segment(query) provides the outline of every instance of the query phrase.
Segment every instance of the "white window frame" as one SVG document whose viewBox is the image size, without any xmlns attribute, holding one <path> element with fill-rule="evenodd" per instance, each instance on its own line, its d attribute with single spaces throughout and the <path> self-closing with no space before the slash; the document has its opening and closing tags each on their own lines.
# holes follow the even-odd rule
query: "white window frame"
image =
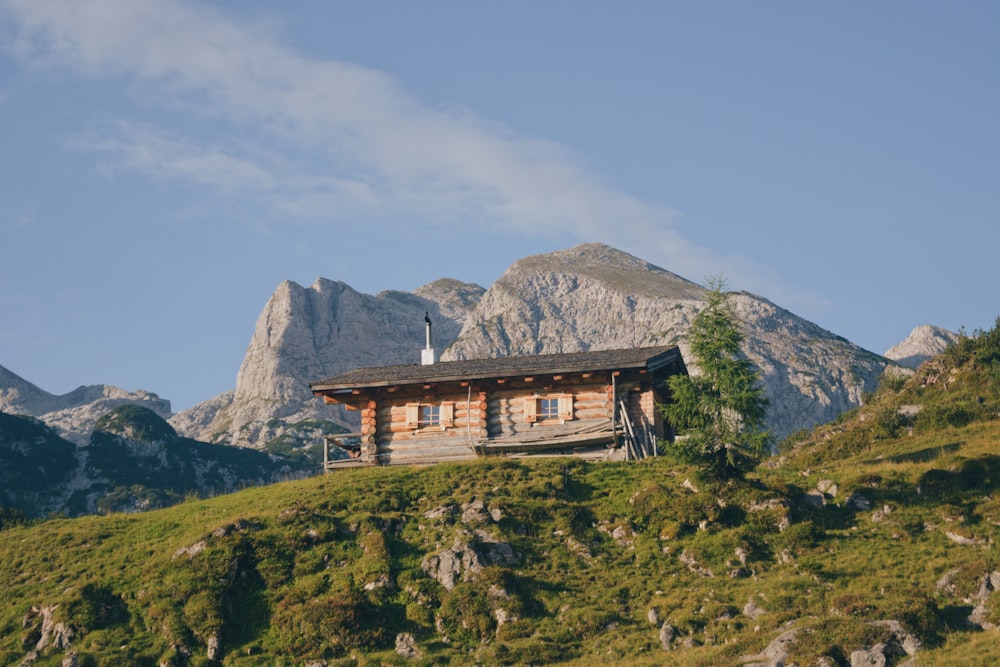
<svg viewBox="0 0 1000 667">
<path fill-rule="evenodd" d="M 454 401 L 448 401 L 433 402 L 428 401 L 410 402 L 405 405 L 407 427 L 415 431 L 443 431 L 454 425 Z M 437 411 L 437 421 L 429 421 L 424 419 L 425 410 Z"/>
<path fill-rule="evenodd" d="M 574 398 L 572 394 L 561 393 L 557 394 L 537 394 L 524 397 L 524 419 L 526 423 L 536 424 L 557 423 L 561 424 L 574 419 L 573 408 Z M 542 409 L 542 401 L 558 400 L 558 410 L 557 415 L 545 414 Z"/>
</svg>

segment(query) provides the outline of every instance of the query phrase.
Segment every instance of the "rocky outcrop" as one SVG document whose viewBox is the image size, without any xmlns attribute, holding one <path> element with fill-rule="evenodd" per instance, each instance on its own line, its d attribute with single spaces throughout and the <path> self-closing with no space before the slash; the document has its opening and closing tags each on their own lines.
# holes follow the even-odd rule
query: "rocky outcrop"
<svg viewBox="0 0 1000 667">
<path fill-rule="evenodd" d="M 352 422 L 345 413 L 313 398 L 308 388 L 309 382 L 359 367 L 420 362 L 420 352 L 425 342 L 425 312 L 433 322 L 433 345 L 440 351 L 457 336 L 466 315 L 485 290 L 479 287 L 453 280 L 440 280 L 421 287 L 413 293 L 389 291 L 373 296 L 359 293 L 346 284 L 320 278 L 308 289 L 288 280 L 279 285 L 259 317 L 239 372 L 231 401 L 226 396 L 179 414 L 172 422 L 186 435 L 204 440 L 259 448 L 297 424 L 329 419 L 349 426 Z"/>
<path fill-rule="evenodd" d="M 959 334 L 931 325 L 922 325 L 915 328 L 906 339 L 890 348 L 884 356 L 895 361 L 901 366 L 912 369 L 916 369 L 925 361 L 939 354 L 948 347 L 956 343 L 960 338 Z"/>
<path fill-rule="evenodd" d="M 512 265 L 484 296 L 443 358 L 452 359 L 584 351 L 668 344 L 678 344 L 690 369 L 697 370 L 684 338 L 691 323 L 706 303 L 703 288 L 674 274 L 625 253 L 600 244 L 586 244 L 562 251 L 525 258 Z M 891 362 L 805 320 L 756 295 L 739 292 L 729 300 L 744 329 L 743 353 L 758 367 L 771 406 L 769 426 L 777 438 L 831 419 L 861 403 L 865 393 L 874 390 L 884 369 Z"/>
</svg>

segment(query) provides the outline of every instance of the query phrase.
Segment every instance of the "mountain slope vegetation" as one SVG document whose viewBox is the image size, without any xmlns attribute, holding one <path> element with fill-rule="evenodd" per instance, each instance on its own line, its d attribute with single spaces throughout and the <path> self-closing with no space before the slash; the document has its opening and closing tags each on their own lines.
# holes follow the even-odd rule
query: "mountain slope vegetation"
<svg viewBox="0 0 1000 667">
<path fill-rule="evenodd" d="M 71 654 L 79 665 L 286 664 L 611 664 L 746 665 L 796 662 L 801 665 L 900 664 L 916 655 L 920 664 L 974 665 L 1000 662 L 1000 549 L 1000 455 L 1000 321 L 995 329 L 965 338 L 910 376 L 890 379 L 862 406 L 835 422 L 798 436 L 741 481 L 715 482 L 667 456 L 636 463 L 590 464 L 565 459 L 496 459 L 423 468 L 364 468 L 263 487 L 141 514 L 54 520 L 0 530 L 0 664 L 58 665 Z"/>
<path fill-rule="evenodd" d="M 141 405 L 127 404 L 115 408 L 98 419 L 87 445 L 78 446 L 60 437 L 55 430 L 33 417 L 0 413 L 0 505 L 35 517 L 56 514 L 72 516 L 89 513 L 134 512 L 177 504 L 189 495 L 202 496 L 231 492 L 255 484 L 272 483 L 280 479 L 305 476 L 315 470 L 315 464 L 307 457 L 290 452 L 286 456 L 200 442 L 179 436 L 161 416 Z"/>
</svg>

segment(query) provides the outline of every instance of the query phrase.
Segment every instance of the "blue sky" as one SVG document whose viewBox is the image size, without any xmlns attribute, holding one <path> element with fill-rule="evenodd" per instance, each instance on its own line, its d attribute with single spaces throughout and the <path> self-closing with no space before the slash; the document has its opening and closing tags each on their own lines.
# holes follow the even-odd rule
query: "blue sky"
<svg viewBox="0 0 1000 667">
<path fill-rule="evenodd" d="M 517 258 L 592 241 L 608 243 L 697 282 L 722 272 L 732 288 L 752 291 L 879 354 L 923 323 L 970 331 L 992 326 L 1000 310 L 1000 2 L 599 2 L 327 1 L 0 0 L 0 364 L 54 394 L 96 382 L 157 392 L 181 410 L 231 388 L 258 315 L 280 281 L 343 280 L 360 291 L 409 290 L 444 276 L 488 286 Z"/>
</svg>

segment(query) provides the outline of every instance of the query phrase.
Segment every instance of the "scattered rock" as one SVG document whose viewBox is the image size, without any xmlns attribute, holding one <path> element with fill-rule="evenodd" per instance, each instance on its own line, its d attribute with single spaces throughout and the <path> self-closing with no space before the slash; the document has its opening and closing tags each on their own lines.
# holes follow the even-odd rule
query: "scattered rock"
<svg viewBox="0 0 1000 667">
<path fill-rule="evenodd" d="M 423 514 L 424 517 L 430 519 L 449 519 L 455 516 L 459 509 L 454 505 L 443 505 L 430 510 Z"/>
<path fill-rule="evenodd" d="M 203 551 L 207 548 L 207 540 L 202 540 L 187 547 L 181 547 L 172 555 L 172 559 L 176 559 L 185 556 L 192 558 L 199 553 Z"/>
<path fill-rule="evenodd" d="M 951 531 L 946 531 L 945 534 L 950 541 L 962 546 L 971 546 L 976 544 L 976 540 L 972 539 Z"/>
<path fill-rule="evenodd" d="M 690 552 L 685 549 L 678 557 L 681 563 L 685 565 L 690 570 L 702 576 L 709 577 L 714 577 L 714 573 L 709 569 L 701 566 L 697 560 Z"/>
<path fill-rule="evenodd" d="M 660 624 L 658 612 L 656 608 L 650 608 L 647 613 L 647 618 L 650 624 L 655 625 Z"/>
<path fill-rule="evenodd" d="M 890 633 L 889 637 L 883 642 L 879 642 L 870 647 L 855 650 L 850 653 L 850 667 L 881 667 L 892 664 L 896 664 L 896 658 L 907 656 L 914 657 L 922 644 L 919 638 L 906 631 L 898 621 L 892 620 L 872 621 L 869 625 L 886 627 Z"/>
<path fill-rule="evenodd" d="M 757 511 L 773 510 L 782 508 L 787 509 L 791 506 L 788 500 L 783 498 L 771 498 L 764 501 L 752 502 L 747 508 L 748 511 L 756 512 Z"/>
<path fill-rule="evenodd" d="M 818 481 L 816 489 L 826 495 L 831 497 L 835 497 L 838 495 L 839 489 L 838 485 L 834 481 L 827 479 Z"/>
<path fill-rule="evenodd" d="M 796 641 L 797 629 L 791 629 L 782 633 L 772 640 L 769 644 L 760 654 L 741 657 L 738 663 L 744 667 L 783 667 L 789 654 L 788 646 Z"/>
<path fill-rule="evenodd" d="M 458 581 L 470 581 L 487 565 L 509 567 L 520 563 L 520 555 L 515 552 L 509 543 L 492 540 L 488 535 L 480 533 L 478 541 L 474 544 L 458 538 L 450 549 L 444 549 L 436 554 L 426 556 L 420 566 L 426 574 L 437 581 L 448 590 L 452 590 Z"/>
<path fill-rule="evenodd" d="M 603 522 L 597 527 L 600 532 L 608 534 L 620 545 L 629 547 L 633 545 L 635 537 L 634 531 L 629 526 L 622 524 L 611 528 L 611 524 L 607 522 Z"/>
<path fill-rule="evenodd" d="M 482 500 L 477 499 L 462 505 L 461 508 L 462 513 L 461 518 L 462 523 L 467 524 L 476 523 L 483 524 L 491 522 L 494 519 L 486 509 Z"/>
<path fill-rule="evenodd" d="M 956 591 L 954 583 L 954 579 L 961 571 L 960 569 L 956 568 L 945 573 L 937 582 L 935 587 L 938 592 L 954 595 Z"/>
<path fill-rule="evenodd" d="M 751 598 L 744 606 L 742 610 L 743 614 L 754 620 L 765 613 L 767 612 L 762 608 Z"/>
<path fill-rule="evenodd" d="M 870 520 L 874 523 L 879 523 L 885 520 L 893 512 L 892 508 L 888 505 L 883 505 L 882 509 L 876 510 L 872 515 Z"/>
<path fill-rule="evenodd" d="M 849 509 L 857 511 L 868 511 L 871 507 L 871 501 L 865 496 L 858 492 L 854 492 L 848 499 L 846 504 Z"/>
<path fill-rule="evenodd" d="M 395 641 L 395 650 L 397 654 L 406 659 L 417 659 L 422 657 L 422 654 L 416 645 L 415 637 L 409 633 L 401 633 L 396 636 Z"/>
<path fill-rule="evenodd" d="M 33 648 L 35 653 L 40 653 L 50 648 L 65 650 L 70 649 L 75 633 L 73 627 L 66 623 L 56 619 L 55 613 L 57 606 L 32 607 L 22 620 L 22 627 L 26 629 L 36 628 L 38 638 Z"/>
<path fill-rule="evenodd" d="M 661 646 L 664 651 L 671 651 L 671 645 L 675 636 L 675 629 L 669 623 L 664 622 L 660 629 L 659 635 Z"/>
<path fill-rule="evenodd" d="M 624 526 L 619 526 L 614 529 L 611 534 L 612 538 L 619 544 L 625 546 L 631 546 L 634 541 L 634 533 L 629 527 L 622 525 Z"/>
<path fill-rule="evenodd" d="M 974 608 L 967 620 L 970 627 L 985 630 L 995 630 L 999 626 L 987 620 L 991 614 L 987 603 L 992 593 L 1000 588 L 1000 571 L 991 571 L 983 574 L 980 578 L 980 584 L 974 596 L 967 601 L 975 604 Z"/>
<path fill-rule="evenodd" d="M 458 581 L 463 580 L 467 581 L 476 573 L 482 570 L 483 564 L 478 554 L 466 543 L 457 540 L 451 549 L 442 549 L 438 554 L 425 556 L 420 566 L 426 574 L 437 581 L 448 590 L 452 590 Z"/>
<path fill-rule="evenodd" d="M 365 583 L 363 587 L 365 591 L 369 591 L 385 589 L 390 590 L 394 587 L 391 579 L 388 574 L 384 573 L 373 581 Z"/>
<path fill-rule="evenodd" d="M 218 634 L 212 634 L 208 639 L 206 643 L 206 656 L 209 661 L 215 661 L 219 659 L 220 655 L 220 639 Z"/>
<path fill-rule="evenodd" d="M 588 547 L 571 536 L 566 539 L 565 544 L 568 549 L 585 560 L 589 560 L 593 557 L 592 553 Z"/>
</svg>

